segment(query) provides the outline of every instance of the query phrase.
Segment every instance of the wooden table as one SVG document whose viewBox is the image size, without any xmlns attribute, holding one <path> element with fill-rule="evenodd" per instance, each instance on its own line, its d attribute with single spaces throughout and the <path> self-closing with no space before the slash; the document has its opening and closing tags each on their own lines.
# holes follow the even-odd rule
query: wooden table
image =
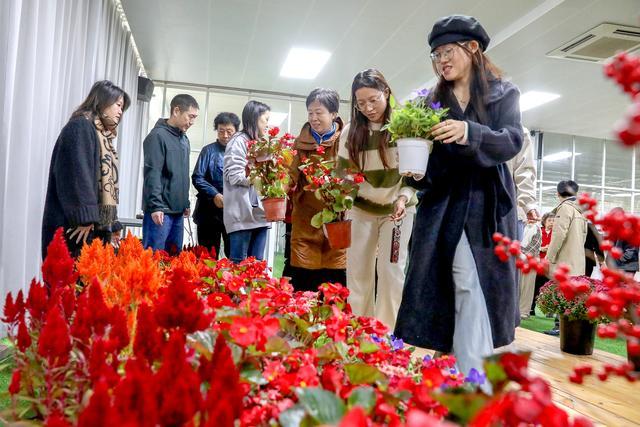
<svg viewBox="0 0 640 427">
<path fill-rule="evenodd" d="M 546 379 L 552 387 L 554 402 L 571 415 L 580 414 L 589 418 L 597 425 L 615 427 L 640 426 L 640 380 L 634 383 L 618 377 L 612 377 L 603 383 L 593 376 L 587 377 L 582 385 L 575 384 L 567 380 L 574 366 L 584 363 L 590 363 L 596 371 L 605 363 L 619 364 L 627 359 L 596 349 L 592 356 L 576 356 L 560 351 L 559 338 L 517 327 L 516 340 L 509 348 L 513 351 L 532 351 L 529 365 L 531 372 Z M 421 357 L 434 352 L 425 349 L 416 349 L 416 356 Z"/>
</svg>

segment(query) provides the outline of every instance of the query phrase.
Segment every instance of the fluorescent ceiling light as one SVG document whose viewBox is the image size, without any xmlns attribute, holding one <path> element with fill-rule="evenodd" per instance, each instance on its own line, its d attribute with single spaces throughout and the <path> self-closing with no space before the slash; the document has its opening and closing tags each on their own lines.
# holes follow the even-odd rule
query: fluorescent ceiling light
<svg viewBox="0 0 640 427">
<path fill-rule="evenodd" d="M 268 126 L 273 127 L 280 127 L 281 125 L 287 117 L 288 115 L 287 113 L 279 112 L 275 112 L 271 111 L 269 116 L 268 125 Z"/>
<path fill-rule="evenodd" d="M 291 48 L 283 66 L 280 72 L 280 76 L 284 77 L 304 79 L 314 79 L 319 73 L 330 57 L 331 53 L 327 51 L 298 48 Z"/>
<path fill-rule="evenodd" d="M 528 91 L 520 96 L 520 107 L 521 113 L 552 101 L 560 97 L 560 95 L 552 93 L 535 91 Z"/>
<path fill-rule="evenodd" d="M 632 197 L 632 194 L 630 193 L 620 193 L 618 194 L 607 194 L 604 196 L 617 197 Z"/>
<path fill-rule="evenodd" d="M 570 151 L 559 151 L 561 152 L 552 153 L 554 154 L 545 155 L 542 160 L 547 162 L 551 162 L 571 158 L 572 154 Z M 582 154 L 577 152 L 576 151 L 575 156 L 578 156 Z"/>
</svg>

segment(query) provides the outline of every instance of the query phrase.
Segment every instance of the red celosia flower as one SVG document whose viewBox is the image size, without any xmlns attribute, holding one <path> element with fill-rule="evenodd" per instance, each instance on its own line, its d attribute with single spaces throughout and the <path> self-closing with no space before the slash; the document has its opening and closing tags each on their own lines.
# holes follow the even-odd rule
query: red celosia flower
<svg viewBox="0 0 640 427">
<path fill-rule="evenodd" d="M 117 372 L 117 357 L 109 354 L 106 342 L 101 338 L 96 338 L 91 345 L 88 363 L 89 377 L 94 385 L 99 381 L 106 381 L 109 386 L 112 387 L 116 385 L 120 378 Z"/>
<path fill-rule="evenodd" d="M 162 334 L 157 324 L 154 316 L 152 310 L 147 303 L 143 303 L 138 307 L 137 320 L 137 326 L 133 349 L 136 356 L 147 360 L 151 365 L 161 354 L 161 347 L 163 343 L 163 339 Z"/>
<path fill-rule="evenodd" d="M 125 313 L 119 306 L 114 306 L 111 310 L 111 316 L 109 332 L 109 339 L 107 343 L 107 350 L 113 354 L 117 354 L 129 344 L 129 332 L 127 326 L 127 318 Z"/>
<path fill-rule="evenodd" d="M 115 426 L 111 402 L 111 398 L 109 395 L 108 383 L 104 380 L 99 380 L 96 385 L 86 408 L 80 412 L 77 425 L 79 427 L 111 427 Z"/>
<path fill-rule="evenodd" d="M 204 313 L 204 304 L 197 296 L 193 285 L 187 281 L 182 279 L 176 279 L 166 288 L 156 303 L 155 312 L 156 319 L 159 325 L 167 329 L 177 328 L 189 333 L 205 329 L 209 324 L 209 319 Z"/>
<path fill-rule="evenodd" d="M 61 413 L 59 409 L 55 408 L 53 412 L 49 414 L 45 421 L 45 427 L 72 427 L 71 422 Z"/>
<path fill-rule="evenodd" d="M 8 293 L 6 297 L 4 309 L 4 317 L 2 321 L 10 324 L 16 322 L 19 318 L 24 316 L 24 307 L 23 294 L 21 289 L 17 295 L 15 302 L 13 301 L 13 297 L 11 293 Z"/>
<path fill-rule="evenodd" d="M 38 342 L 38 354 L 44 357 L 48 360 L 50 366 L 60 366 L 66 364 L 68 360 L 71 347 L 71 343 L 68 325 L 58 306 L 54 305 L 47 314 L 46 320 L 42 329 Z"/>
<path fill-rule="evenodd" d="M 77 274 L 74 267 L 74 260 L 70 255 L 63 236 L 63 228 L 58 228 L 52 241 L 47 248 L 47 255 L 42 265 L 43 280 L 49 287 L 52 293 L 58 288 L 75 284 L 78 278 Z"/>
<path fill-rule="evenodd" d="M 87 302 L 90 316 L 89 318 L 89 322 L 94 332 L 100 336 L 104 334 L 106 326 L 110 323 L 111 311 L 106 304 L 104 298 L 101 284 L 95 277 L 88 289 L 88 300 Z"/>
<path fill-rule="evenodd" d="M 158 408 L 155 394 L 153 373 L 149 367 L 143 360 L 135 359 L 130 359 L 127 363 L 125 369 L 125 376 L 116 387 L 113 393 L 114 399 L 115 425 L 120 426 L 125 426 L 152 427 L 157 425 L 158 419 Z"/>
<path fill-rule="evenodd" d="M 30 347 L 32 342 L 31 337 L 27 328 L 26 322 L 23 315 L 20 320 L 18 325 L 17 344 L 18 349 L 23 353 Z"/>
<path fill-rule="evenodd" d="M 173 331 L 163 353 L 162 364 L 155 377 L 159 412 L 159 418 L 165 425 L 176 426 L 185 424 L 191 420 L 202 404 L 202 397 L 200 391 L 200 381 L 199 377 L 187 360 L 185 352 L 185 335 L 179 330 Z"/>
<path fill-rule="evenodd" d="M 21 372 L 19 368 L 15 368 L 13 372 L 10 384 L 8 388 L 9 393 L 12 395 L 18 394 L 20 390 L 21 378 Z"/>
<path fill-rule="evenodd" d="M 206 379 L 210 385 L 203 407 L 206 414 L 206 422 L 205 426 L 233 427 L 235 424 L 235 420 L 239 418 L 242 412 L 244 392 L 240 384 L 240 377 L 239 372 L 233 361 L 231 352 L 222 335 L 218 335 L 216 342 L 212 359 L 207 374 L 208 378 Z M 219 397 L 224 395 L 224 400 Z"/>
<path fill-rule="evenodd" d="M 42 321 L 46 315 L 48 304 L 48 294 L 47 290 L 43 284 L 34 280 L 33 280 L 29 289 L 26 305 L 32 319 Z"/>
</svg>

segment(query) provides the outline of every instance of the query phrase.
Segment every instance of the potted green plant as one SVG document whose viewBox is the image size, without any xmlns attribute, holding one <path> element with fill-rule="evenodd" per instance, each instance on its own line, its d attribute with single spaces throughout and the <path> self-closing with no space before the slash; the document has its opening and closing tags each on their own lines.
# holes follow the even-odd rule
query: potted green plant
<svg viewBox="0 0 640 427">
<path fill-rule="evenodd" d="M 388 131 L 391 137 L 391 141 L 397 144 L 398 153 L 399 171 L 401 175 L 410 176 L 419 179 L 423 178 L 426 171 L 429 155 L 432 149 L 433 142 L 429 139 L 432 127 L 439 123 L 448 112 L 448 108 L 442 108 L 440 103 L 427 103 L 428 90 L 424 89 L 418 92 L 418 97 L 405 103 L 402 107 L 397 108 L 394 98 L 389 99 L 393 109 L 389 121 L 383 128 Z"/>
<path fill-rule="evenodd" d="M 274 127 L 262 138 L 250 141 L 248 145 L 249 178 L 256 190 L 261 196 L 266 219 L 270 221 L 281 221 L 285 219 L 286 209 L 286 199 L 290 178 L 288 171 L 295 154 L 293 147 L 294 136 L 288 133 L 278 138 L 279 128 Z"/>
<path fill-rule="evenodd" d="M 346 212 L 352 208 L 355 194 L 359 183 L 364 182 L 364 175 L 357 173 L 350 173 L 341 177 L 335 167 L 336 162 L 332 160 L 328 161 L 317 155 L 312 155 L 305 159 L 299 168 L 306 178 L 308 184 L 304 186 L 304 191 L 313 191 L 316 197 L 323 202 L 325 206 L 323 210 L 314 215 L 311 220 L 311 226 L 318 228 L 322 228 L 331 248 L 336 249 L 349 248 L 351 241 L 351 221 L 345 218 Z"/>
<path fill-rule="evenodd" d="M 536 302 L 541 311 L 546 314 L 555 314 L 559 316 L 560 322 L 560 345 L 563 352 L 579 355 L 589 355 L 593 353 L 593 349 L 597 323 L 605 319 L 590 319 L 587 313 L 586 301 L 591 293 L 604 291 L 606 289 L 602 281 L 583 276 L 577 276 L 570 279 L 575 283 L 580 282 L 588 287 L 588 291 L 567 299 L 555 281 L 549 281 L 542 287 Z"/>
</svg>

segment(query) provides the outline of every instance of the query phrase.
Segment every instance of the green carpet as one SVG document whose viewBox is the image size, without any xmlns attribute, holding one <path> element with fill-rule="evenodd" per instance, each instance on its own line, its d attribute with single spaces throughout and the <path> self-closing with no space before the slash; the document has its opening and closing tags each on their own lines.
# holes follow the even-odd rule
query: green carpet
<svg viewBox="0 0 640 427">
<path fill-rule="evenodd" d="M 552 329 L 554 325 L 554 318 L 547 318 L 536 308 L 536 315 L 522 321 L 520 326 L 526 329 L 542 333 L 543 331 Z M 615 354 L 626 358 L 626 344 L 624 339 L 601 339 L 596 336 L 594 347 L 597 349 Z M 559 337 L 557 337 L 558 341 L 558 347 L 559 345 Z"/>
</svg>

